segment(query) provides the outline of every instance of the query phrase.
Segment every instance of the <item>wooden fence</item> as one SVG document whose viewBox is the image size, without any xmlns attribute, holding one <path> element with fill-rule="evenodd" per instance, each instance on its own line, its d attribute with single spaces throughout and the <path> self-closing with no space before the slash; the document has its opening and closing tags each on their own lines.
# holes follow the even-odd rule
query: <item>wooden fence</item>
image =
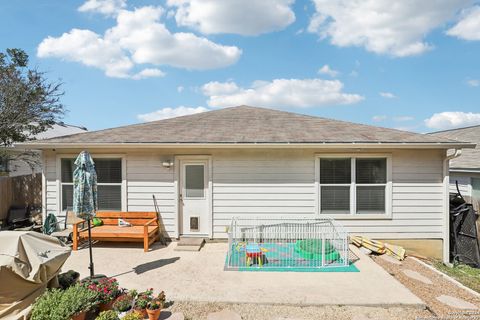
<svg viewBox="0 0 480 320">
<path fill-rule="evenodd" d="M 37 174 L 33 175 L 28 175 L 12 177 L 0 177 L 0 220 L 6 219 L 9 208 L 14 205 L 23 206 L 30 205 L 41 206 L 42 200 L 42 181 L 41 174 Z"/>
</svg>

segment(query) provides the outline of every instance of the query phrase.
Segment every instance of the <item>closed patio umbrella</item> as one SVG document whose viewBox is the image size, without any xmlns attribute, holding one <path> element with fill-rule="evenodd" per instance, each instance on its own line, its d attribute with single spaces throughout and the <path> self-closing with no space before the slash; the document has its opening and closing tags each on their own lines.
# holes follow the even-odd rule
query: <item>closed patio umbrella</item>
<svg viewBox="0 0 480 320">
<path fill-rule="evenodd" d="M 93 279 L 94 272 L 91 237 L 91 220 L 95 215 L 97 208 L 97 176 L 93 160 L 87 151 L 82 151 L 74 162 L 76 168 L 73 173 L 73 209 L 75 214 L 79 217 L 87 221 L 88 231 L 89 252 L 90 262 L 89 267 L 90 271 L 90 275 Z"/>
</svg>

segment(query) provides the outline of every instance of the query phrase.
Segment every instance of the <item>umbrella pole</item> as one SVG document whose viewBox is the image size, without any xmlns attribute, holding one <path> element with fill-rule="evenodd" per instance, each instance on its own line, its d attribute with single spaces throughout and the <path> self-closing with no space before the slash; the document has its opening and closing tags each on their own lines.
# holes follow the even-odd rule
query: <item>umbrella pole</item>
<svg viewBox="0 0 480 320">
<path fill-rule="evenodd" d="M 94 276 L 94 271 L 93 256 L 92 251 L 91 232 L 91 223 L 90 218 L 87 219 L 88 231 L 89 250 L 90 263 L 88 268 L 90 269 L 90 277 L 93 278 Z"/>
</svg>

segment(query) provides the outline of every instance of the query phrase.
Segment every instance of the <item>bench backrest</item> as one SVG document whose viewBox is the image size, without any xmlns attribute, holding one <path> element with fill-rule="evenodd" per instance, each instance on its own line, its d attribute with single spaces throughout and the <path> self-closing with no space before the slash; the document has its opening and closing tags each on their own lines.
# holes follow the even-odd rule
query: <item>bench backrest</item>
<svg viewBox="0 0 480 320">
<path fill-rule="evenodd" d="M 158 217 L 156 212 L 120 212 L 100 211 L 95 215 L 102 220 L 104 225 L 118 225 L 118 219 L 120 218 L 134 225 L 143 225 L 148 222 L 154 218 L 157 218 L 157 225 L 158 223 Z"/>
</svg>

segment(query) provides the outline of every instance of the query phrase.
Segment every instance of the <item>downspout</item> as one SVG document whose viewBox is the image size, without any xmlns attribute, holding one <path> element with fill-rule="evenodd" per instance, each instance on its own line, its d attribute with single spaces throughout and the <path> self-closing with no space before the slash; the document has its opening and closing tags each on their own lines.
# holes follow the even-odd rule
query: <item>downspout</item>
<svg viewBox="0 0 480 320">
<path fill-rule="evenodd" d="M 450 218 L 449 205 L 450 207 L 449 198 L 449 184 L 450 186 L 449 177 L 449 161 L 453 159 L 458 158 L 462 153 L 462 149 L 458 149 L 456 148 L 453 154 L 446 156 L 443 163 L 443 172 L 444 194 L 444 219 L 445 223 L 443 239 L 443 263 L 449 263 L 450 247 Z"/>
</svg>

